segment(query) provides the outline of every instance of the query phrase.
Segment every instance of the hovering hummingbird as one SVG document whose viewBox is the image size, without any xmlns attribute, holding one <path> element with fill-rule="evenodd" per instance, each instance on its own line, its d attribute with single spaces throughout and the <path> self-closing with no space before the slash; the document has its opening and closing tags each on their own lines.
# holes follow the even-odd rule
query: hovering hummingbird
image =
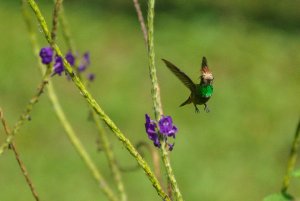
<svg viewBox="0 0 300 201">
<path fill-rule="evenodd" d="M 206 58 L 204 56 L 202 59 L 200 82 L 199 84 L 195 84 L 190 78 L 177 67 L 175 65 L 168 61 L 164 59 L 162 59 L 166 65 L 181 81 L 191 92 L 191 94 L 186 101 L 179 106 L 183 106 L 187 104 L 193 103 L 193 104 L 195 108 L 195 112 L 198 114 L 199 110 L 196 105 L 200 105 L 204 104 L 204 110 L 209 113 L 209 109 L 206 103 L 210 98 L 212 96 L 213 90 L 213 79 L 214 79 L 212 74 L 208 67 Z"/>
</svg>

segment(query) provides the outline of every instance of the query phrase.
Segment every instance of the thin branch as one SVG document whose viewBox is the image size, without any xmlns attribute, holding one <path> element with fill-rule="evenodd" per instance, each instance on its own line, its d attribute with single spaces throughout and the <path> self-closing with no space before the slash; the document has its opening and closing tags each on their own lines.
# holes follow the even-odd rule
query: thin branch
<svg viewBox="0 0 300 201">
<path fill-rule="evenodd" d="M 118 190 L 121 196 L 121 201 L 126 201 L 127 199 L 127 197 L 123 183 L 120 171 L 119 172 L 119 167 L 117 166 L 116 159 L 113 152 L 111 148 L 111 145 L 108 139 L 107 134 L 99 121 L 98 116 L 95 112 L 95 111 L 91 109 L 92 116 L 97 128 L 101 145 L 103 145 L 100 147 L 102 147 L 106 156 L 115 181 L 117 185 Z"/>
<path fill-rule="evenodd" d="M 163 111 L 162 106 L 160 94 L 160 88 L 158 82 L 156 71 L 155 62 L 154 39 L 154 30 L 153 26 L 154 22 L 154 0 L 149 0 L 148 9 L 148 37 L 148 47 L 147 45 L 148 52 L 149 72 L 152 85 L 152 90 L 151 88 L 154 110 L 155 118 L 158 122 L 162 115 L 163 115 Z"/>
<path fill-rule="evenodd" d="M 147 30 L 144 19 L 141 9 L 140 5 L 138 0 L 133 0 L 134 6 L 137 13 L 138 18 L 141 28 L 141 29 L 143 33 L 144 41 L 146 46 L 148 46 L 148 41 Z"/>
<path fill-rule="evenodd" d="M 141 142 L 136 145 L 136 146 L 138 150 L 141 150 L 142 147 L 146 147 L 150 153 L 151 155 L 152 160 L 154 168 L 155 174 L 161 184 L 162 184 L 162 178 L 160 168 L 160 158 L 157 151 L 154 147 L 149 145 L 150 144 L 143 142 Z"/>
<path fill-rule="evenodd" d="M 55 0 L 55 4 L 53 12 L 52 22 L 52 26 L 51 37 L 54 43 L 56 40 L 57 33 L 58 27 L 58 18 L 61 8 L 63 0 Z"/>
<path fill-rule="evenodd" d="M 76 52 L 76 50 L 74 42 L 72 39 L 71 34 L 69 27 L 69 24 L 66 17 L 65 18 L 65 13 L 64 8 L 62 5 L 60 14 L 59 19 L 60 21 L 62 26 L 62 30 L 63 36 L 66 42 L 68 48 L 74 55 Z"/>
<path fill-rule="evenodd" d="M 149 51 L 148 36 L 148 31 L 146 27 L 142 11 L 138 0 L 133 0 L 134 6 L 137 13 L 138 18 L 143 34 L 144 41 L 147 49 L 147 51 Z M 156 176 L 162 185 L 161 171 L 160 164 L 160 158 L 157 150 L 156 149 L 152 151 L 152 159 L 154 166 L 154 171 Z M 153 70 L 149 68 L 151 80 L 152 80 L 152 84 L 155 83 L 155 79 L 157 84 L 156 87 L 157 91 L 158 95 L 156 100 L 156 98 L 153 98 L 153 102 L 155 103 L 156 102 L 158 101 L 160 103 L 156 104 L 156 105 L 161 107 L 157 109 L 160 114 L 159 116 L 161 116 L 163 113 L 161 104 L 159 91 L 160 91 L 156 76 L 156 72 L 150 72 Z M 152 92 L 154 92 L 154 89 L 155 87 L 153 87 Z M 154 74 L 152 77 L 151 74 Z M 155 104 L 154 105 L 154 109 L 155 107 L 155 105 Z"/>
<path fill-rule="evenodd" d="M 295 133 L 294 140 L 292 144 L 292 145 L 288 162 L 286 173 L 284 177 L 284 181 L 283 182 L 281 191 L 283 194 L 287 194 L 287 192 L 290 182 L 290 178 L 295 166 L 297 158 L 297 153 L 299 149 L 300 141 L 300 119 L 299 119 L 297 127 Z"/>
<path fill-rule="evenodd" d="M 16 145 L 13 141 L 10 145 L 10 146 L 14 153 L 16 159 L 23 175 L 25 178 L 26 182 L 28 185 L 32 193 L 32 194 L 36 201 L 38 201 L 40 200 L 37 192 L 35 188 L 34 187 L 33 183 L 29 176 L 28 172 L 25 165 L 20 158 L 20 156 L 17 150 Z M 8 135 L 10 135 L 11 131 L 5 119 L 4 118 L 3 112 L 1 108 L 0 109 L 0 117 L 2 124 L 4 128 L 5 133 Z"/>
<path fill-rule="evenodd" d="M 53 106 L 56 114 L 58 118 L 65 130 L 68 137 L 75 149 L 83 160 L 91 172 L 96 181 L 99 183 L 100 187 L 108 198 L 113 201 L 117 201 L 118 200 L 111 189 L 106 181 L 103 176 L 97 168 L 91 157 L 85 149 L 79 138 L 77 136 L 66 116 L 61 106 L 55 93 L 54 94 L 54 89 L 52 84 L 50 81 L 48 88 L 48 95 Z"/>
<path fill-rule="evenodd" d="M 13 139 L 18 132 L 21 127 L 25 122 L 27 120 L 31 120 L 30 114 L 34 106 L 38 101 L 40 97 L 43 93 L 45 87 L 48 83 L 48 79 L 51 73 L 51 71 L 47 71 L 42 81 L 39 85 L 38 89 L 36 93 L 30 100 L 27 106 L 26 107 L 25 111 L 21 114 L 19 119 L 15 125 L 12 132 L 8 135 L 5 141 L 0 147 L 0 156 L 9 146 L 9 145 L 13 140 Z"/>
</svg>

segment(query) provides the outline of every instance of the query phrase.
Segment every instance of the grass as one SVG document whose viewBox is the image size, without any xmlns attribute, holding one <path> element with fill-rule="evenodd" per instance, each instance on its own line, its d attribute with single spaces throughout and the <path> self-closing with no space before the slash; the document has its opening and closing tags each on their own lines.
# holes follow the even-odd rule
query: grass
<svg viewBox="0 0 300 201">
<path fill-rule="evenodd" d="M 171 155 L 172 163 L 176 177 L 185 200 L 220 200 L 224 201 L 241 200 L 249 201 L 260 200 L 266 195 L 279 190 L 285 170 L 290 147 L 300 110 L 299 93 L 300 76 L 299 33 L 267 27 L 248 21 L 199 15 L 189 19 L 180 20 L 180 16 L 171 16 L 157 12 L 155 24 L 155 41 L 158 77 L 161 87 L 162 98 L 165 114 L 172 116 L 180 131 L 176 140 L 176 146 Z M 144 129 L 144 113 L 152 113 L 152 108 L 146 51 L 137 19 L 123 14 L 101 12 L 74 4 L 70 7 L 65 6 L 78 51 L 90 50 L 92 63 L 90 70 L 96 73 L 96 81 L 90 89 L 105 110 L 133 142 L 147 141 Z M 53 113 L 47 97 L 43 96 L 32 113 L 32 120 L 23 127 L 16 140 L 19 150 L 42 200 L 101 200 L 103 196 L 69 143 Z M 28 39 L 27 33 L 18 7 L 0 2 L 0 30 L 6 30 L 0 33 L 0 103 L 10 124 L 14 123 L 38 85 L 40 78 Z M 84 143 L 103 171 L 107 179 L 111 177 L 104 155 L 96 150 L 96 132 L 92 123 L 87 121 L 88 114 L 85 102 L 71 83 L 62 77 L 53 77 L 55 85 L 67 114 Z M 209 104 L 212 113 L 195 114 L 193 106 L 177 107 L 189 95 L 188 91 L 163 65 L 159 58 L 165 58 L 176 64 L 195 81 L 198 79 L 201 59 L 205 55 L 215 76 L 215 93 Z M 0 200 L 32 200 L 31 194 L 22 177 L 12 154 L 8 152 L 0 158 L 1 186 Z M 130 200 L 160 200 L 141 171 L 123 174 Z M 111 134 L 113 146 L 122 165 L 131 165 L 135 163 Z M 300 182 L 295 180 L 290 192 L 299 197 Z M 50 15 L 49 7 L 43 6 L 42 10 Z M 4 131 L 0 130 L 0 143 L 4 138 Z M 40 42 L 46 43 L 40 33 Z M 58 40 L 63 40 L 61 35 Z M 14 193 L 17 188 L 19 193 Z"/>
</svg>

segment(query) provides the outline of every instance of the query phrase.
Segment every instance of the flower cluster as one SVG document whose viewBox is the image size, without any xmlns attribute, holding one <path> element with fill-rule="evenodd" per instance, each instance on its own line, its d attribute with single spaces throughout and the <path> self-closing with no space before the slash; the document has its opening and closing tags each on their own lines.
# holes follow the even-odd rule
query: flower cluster
<svg viewBox="0 0 300 201">
<path fill-rule="evenodd" d="M 173 137 L 174 139 L 178 130 L 176 126 L 174 125 L 173 124 L 172 118 L 169 116 L 162 116 L 158 123 L 158 127 L 157 124 L 154 120 L 151 120 L 148 114 L 145 115 L 146 119 L 145 128 L 148 135 L 148 138 L 153 141 L 154 146 L 158 147 L 159 149 L 161 146 L 161 140 L 164 140 L 166 143 L 168 147 L 169 151 L 172 151 L 174 147 L 174 144 L 168 143 L 168 137 Z"/>
<path fill-rule="evenodd" d="M 53 57 L 54 53 L 52 48 L 50 47 L 45 47 L 40 50 L 40 55 L 42 63 L 47 65 L 51 63 L 53 61 Z M 55 55 L 53 67 L 53 72 L 52 76 L 56 74 L 57 74 L 60 76 L 65 69 L 65 67 L 63 63 L 63 59 L 60 57 L 56 55 Z M 85 52 L 82 57 L 79 65 L 77 69 L 78 72 L 81 73 L 86 70 L 90 63 L 90 56 L 88 52 Z M 72 67 L 76 66 L 75 65 L 75 61 L 76 59 L 74 55 L 69 51 L 65 56 L 65 58 Z M 95 75 L 91 73 L 87 75 L 87 79 L 90 81 L 92 81 L 95 79 Z"/>
</svg>

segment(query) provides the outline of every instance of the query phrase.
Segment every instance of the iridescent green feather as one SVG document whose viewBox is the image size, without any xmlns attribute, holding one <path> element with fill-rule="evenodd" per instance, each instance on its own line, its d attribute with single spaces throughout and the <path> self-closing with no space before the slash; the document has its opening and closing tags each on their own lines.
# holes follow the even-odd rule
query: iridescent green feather
<svg viewBox="0 0 300 201">
<path fill-rule="evenodd" d="M 211 97 L 213 92 L 213 86 L 211 85 L 201 85 L 200 87 L 200 91 L 201 97 Z"/>
</svg>

